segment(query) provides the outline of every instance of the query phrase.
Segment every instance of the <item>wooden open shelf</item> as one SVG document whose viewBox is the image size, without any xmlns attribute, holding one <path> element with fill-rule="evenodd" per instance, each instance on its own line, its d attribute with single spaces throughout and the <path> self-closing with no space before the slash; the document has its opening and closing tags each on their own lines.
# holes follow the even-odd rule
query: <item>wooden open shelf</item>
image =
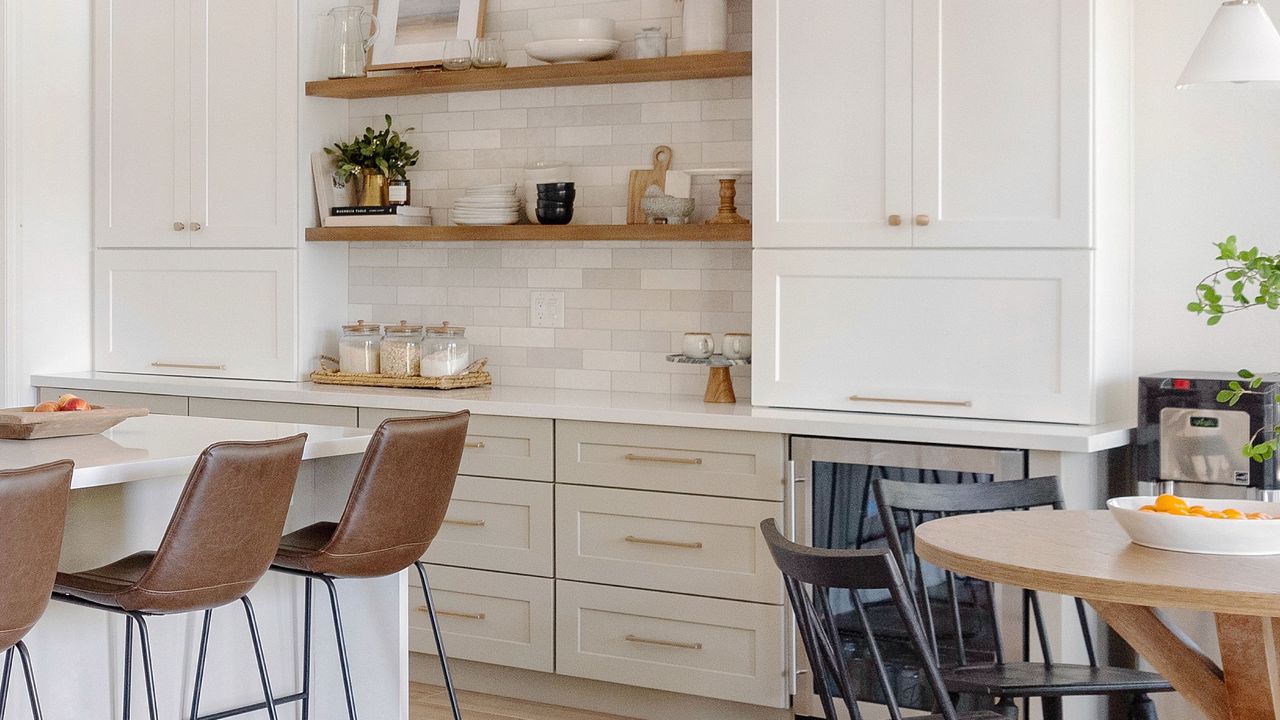
<svg viewBox="0 0 1280 720">
<path fill-rule="evenodd" d="M 459 71 L 427 70 L 400 74 L 307 82 L 306 94 L 310 96 L 350 99 L 455 92 L 617 83 L 623 83 L 749 76 L 753 70 L 750 51 L 716 54 L 542 65 L 522 67 Z"/>
<path fill-rule="evenodd" d="M 306 230 L 306 240 L 313 242 L 384 242 L 388 241 L 401 242 L 428 241 L 435 242 L 520 241 L 688 241 L 696 242 L 751 241 L 751 225 L 713 225 L 703 224 L 669 225 L 636 224 L 632 225 L 569 225 L 555 226 L 533 225 L 386 227 L 310 228 Z"/>
</svg>

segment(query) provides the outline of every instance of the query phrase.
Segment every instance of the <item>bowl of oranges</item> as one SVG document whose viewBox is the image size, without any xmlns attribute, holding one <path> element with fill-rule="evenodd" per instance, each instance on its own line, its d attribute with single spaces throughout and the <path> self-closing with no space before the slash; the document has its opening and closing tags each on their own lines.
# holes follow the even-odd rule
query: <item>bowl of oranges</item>
<svg viewBox="0 0 1280 720">
<path fill-rule="evenodd" d="M 1114 497 L 1106 503 L 1111 514 L 1136 544 L 1163 550 L 1204 554 L 1239 555 L 1267 555 L 1280 554 L 1280 503 L 1240 500 L 1193 499 L 1168 494 L 1157 496 Z"/>
</svg>

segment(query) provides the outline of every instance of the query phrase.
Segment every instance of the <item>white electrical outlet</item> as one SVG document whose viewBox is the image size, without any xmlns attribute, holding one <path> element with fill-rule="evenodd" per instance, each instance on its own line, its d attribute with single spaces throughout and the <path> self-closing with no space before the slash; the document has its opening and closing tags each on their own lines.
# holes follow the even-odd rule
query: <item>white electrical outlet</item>
<svg viewBox="0 0 1280 720">
<path fill-rule="evenodd" d="M 539 328 L 564 328 L 564 292 L 531 292 L 531 326 Z"/>
</svg>

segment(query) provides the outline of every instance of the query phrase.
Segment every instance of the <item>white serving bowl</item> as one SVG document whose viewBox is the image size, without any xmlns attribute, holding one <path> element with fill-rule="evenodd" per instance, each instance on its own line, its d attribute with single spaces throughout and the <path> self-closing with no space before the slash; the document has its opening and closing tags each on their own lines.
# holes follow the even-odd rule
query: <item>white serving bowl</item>
<svg viewBox="0 0 1280 720">
<path fill-rule="evenodd" d="M 614 40 L 615 21 L 607 18 L 566 18 L 547 20 L 535 23 L 531 28 L 534 41 L 576 39 Z"/>
<path fill-rule="evenodd" d="M 1163 550 L 1202 554 L 1237 555 L 1280 555 L 1280 520 L 1231 520 L 1173 515 L 1139 511 L 1140 506 L 1154 504 L 1156 497 L 1149 496 L 1116 497 L 1106 502 L 1111 514 L 1136 544 Z M 1261 512 L 1280 517 L 1280 504 L 1258 501 L 1184 498 L 1189 505 L 1201 505 L 1210 510 L 1237 509 L 1245 513 Z"/>
<path fill-rule="evenodd" d="M 622 42 L 614 40 L 594 39 L 555 39 L 529 42 L 525 46 L 525 51 L 532 58 L 549 63 L 583 62 L 606 59 L 616 53 Z"/>
</svg>

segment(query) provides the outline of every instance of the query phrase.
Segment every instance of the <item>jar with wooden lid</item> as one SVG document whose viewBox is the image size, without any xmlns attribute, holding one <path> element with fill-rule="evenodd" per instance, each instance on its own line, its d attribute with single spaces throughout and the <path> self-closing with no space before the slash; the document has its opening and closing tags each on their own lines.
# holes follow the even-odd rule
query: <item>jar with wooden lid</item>
<svg viewBox="0 0 1280 720">
<path fill-rule="evenodd" d="M 367 374 L 375 374 L 379 372 L 380 361 L 381 325 L 360 320 L 356 323 L 342 326 L 343 333 L 339 343 L 339 370 L 344 373 Z"/>
<path fill-rule="evenodd" d="M 421 376 L 426 377 L 435 377 L 459 375 L 471 364 L 470 342 L 465 338 L 465 328 L 453 326 L 444 321 L 440 326 L 428 327 L 421 362 Z"/>
<path fill-rule="evenodd" d="M 387 325 L 382 339 L 380 357 L 381 375 L 399 378 L 419 376 L 423 342 L 423 326 L 419 324 L 410 324 L 406 321 L 402 321 L 397 325 Z"/>
</svg>

